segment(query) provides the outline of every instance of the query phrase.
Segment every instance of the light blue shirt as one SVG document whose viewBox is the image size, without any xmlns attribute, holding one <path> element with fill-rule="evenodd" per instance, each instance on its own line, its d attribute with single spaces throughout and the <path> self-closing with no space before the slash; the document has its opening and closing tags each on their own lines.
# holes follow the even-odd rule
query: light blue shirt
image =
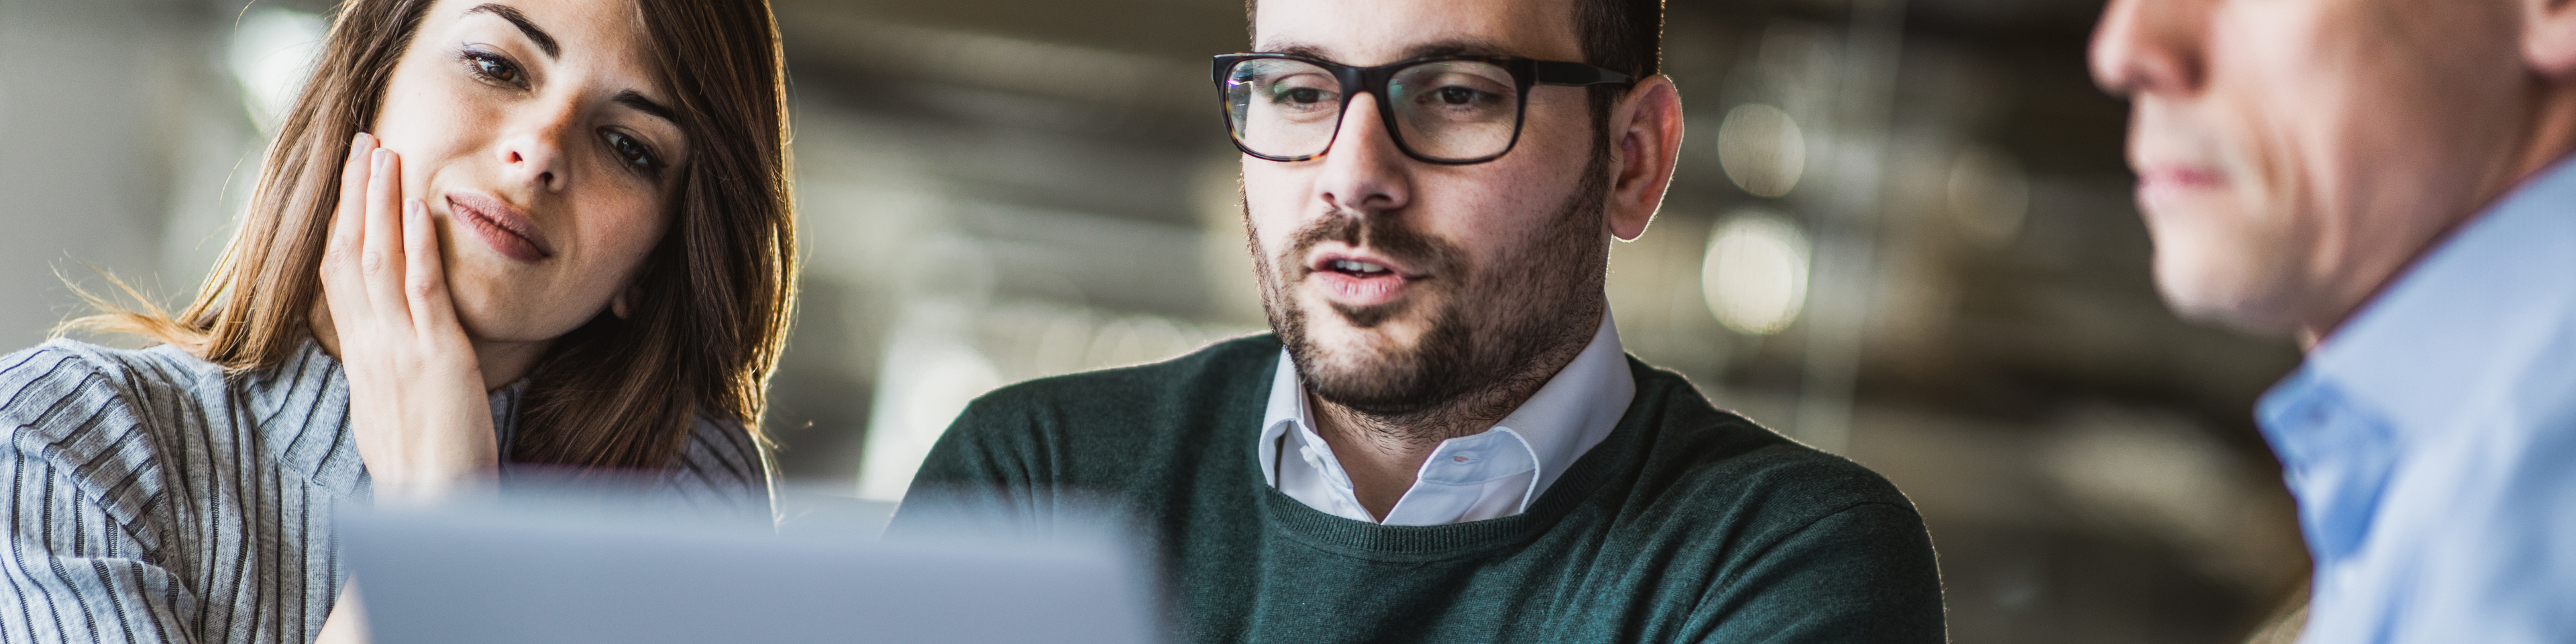
<svg viewBox="0 0 2576 644">
<path fill-rule="evenodd" d="M 2562 163 L 2530 180 L 2441 243 L 2309 355 L 2304 365 L 2265 395 L 2257 411 L 2265 435 L 2284 463 L 2287 483 L 2297 499 L 2304 536 L 2316 563 L 2310 616 L 2303 643 L 2576 642 L 2576 163 Z"/>
</svg>

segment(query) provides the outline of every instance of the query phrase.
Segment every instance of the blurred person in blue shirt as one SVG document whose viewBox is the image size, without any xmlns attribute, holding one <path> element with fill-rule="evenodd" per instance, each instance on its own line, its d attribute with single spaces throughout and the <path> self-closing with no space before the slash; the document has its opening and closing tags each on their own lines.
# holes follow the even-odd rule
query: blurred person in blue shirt
<svg viewBox="0 0 2576 644">
<path fill-rule="evenodd" d="M 2137 199 L 2155 243 L 2155 276 L 2168 304 L 2184 315 L 2264 333 L 2295 333 L 2309 349 L 2305 364 L 2265 395 L 2256 412 L 2266 437 L 2281 458 L 2315 565 L 2305 642 L 2576 642 L 2576 168 L 2565 161 L 2576 144 L 2576 2 L 2543 0 L 2112 0 L 2095 32 L 2090 58 L 2097 83 L 2132 102 L 2129 157 L 2138 180 Z"/>
</svg>

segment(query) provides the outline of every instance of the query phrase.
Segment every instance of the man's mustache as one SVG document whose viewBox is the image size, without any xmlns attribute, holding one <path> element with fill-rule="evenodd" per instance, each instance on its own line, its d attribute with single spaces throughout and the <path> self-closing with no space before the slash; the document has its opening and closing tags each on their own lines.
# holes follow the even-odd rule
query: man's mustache
<svg viewBox="0 0 2576 644">
<path fill-rule="evenodd" d="M 1458 275 L 1463 255 L 1454 244 L 1412 230 L 1384 214 L 1339 211 L 1322 218 L 1294 232 L 1286 249 L 1275 261 L 1289 281 L 1302 279 L 1313 270 L 1303 259 L 1309 256 L 1314 247 L 1326 242 L 1338 242 L 1356 248 L 1366 248 L 1419 273 L 1445 277 Z"/>
</svg>

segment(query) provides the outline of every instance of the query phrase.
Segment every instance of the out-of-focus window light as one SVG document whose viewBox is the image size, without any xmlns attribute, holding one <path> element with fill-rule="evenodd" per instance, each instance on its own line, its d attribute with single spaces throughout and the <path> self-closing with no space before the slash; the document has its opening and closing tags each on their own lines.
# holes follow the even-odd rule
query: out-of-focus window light
<svg viewBox="0 0 2576 644">
<path fill-rule="evenodd" d="M 2028 210 L 2030 198 L 2030 185 L 2024 170 L 2012 157 L 1981 146 L 1971 146 L 1961 151 L 1952 164 L 1947 185 L 1948 208 L 1969 240 L 1990 246 L 2004 246 L 2016 235 Z"/>
<path fill-rule="evenodd" d="M 949 425 L 976 398 L 1005 383 L 989 360 L 972 345 L 970 313 L 949 302 L 916 309 L 889 339 L 870 420 L 857 495 L 867 500 L 898 501 L 904 496 L 920 464 Z"/>
<path fill-rule="evenodd" d="M 1806 145 L 1800 127 L 1789 114 L 1768 104 L 1749 103 L 1732 108 L 1722 122 L 1717 137 L 1721 167 L 1728 178 L 1741 189 L 1758 196 L 1776 198 L 1788 194 L 1799 182 L 1805 168 Z"/>
<path fill-rule="evenodd" d="M 1745 211 L 1726 218 L 1713 230 L 1701 272 L 1703 296 L 1711 313 L 1730 330 L 1749 335 L 1767 335 L 1779 332 L 1793 322 L 1802 308 L 1807 289 L 1810 244 L 1797 225 L 1780 216 L 1760 211 Z"/>
<path fill-rule="evenodd" d="M 1025 300 L 997 302 L 930 298 L 910 304 L 887 342 L 872 404 L 857 496 L 869 500 L 898 501 L 904 497 L 918 467 L 939 438 L 974 399 L 1008 382 L 1159 361 L 1191 352 L 1217 340 L 1254 330 L 1223 325 L 1205 325 L 1153 315 L 1110 315 L 1095 309 Z"/>
<path fill-rule="evenodd" d="M 256 8 L 241 17 L 227 51 L 228 67 L 240 86 L 254 121 L 264 130 L 273 128 L 298 95 L 319 52 L 327 30 L 327 22 L 317 14 L 278 8 Z"/>
</svg>

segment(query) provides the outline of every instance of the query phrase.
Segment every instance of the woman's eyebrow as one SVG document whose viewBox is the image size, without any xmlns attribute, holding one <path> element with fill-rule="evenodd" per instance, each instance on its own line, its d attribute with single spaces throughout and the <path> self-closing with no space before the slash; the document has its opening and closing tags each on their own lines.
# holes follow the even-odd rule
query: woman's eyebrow
<svg viewBox="0 0 2576 644">
<path fill-rule="evenodd" d="M 676 124 L 675 112 L 669 107 L 655 101 L 634 90 L 626 90 L 619 93 L 612 98 L 612 102 L 631 108 Z"/>
<path fill-rule="evenodd" d="M 513 7 L 495 3 L 488 3 L 476 6 L 466 11 L 466 15 L 477 13 L 486 13 L 497 16 L 511 23 L 533 42 L 550 58 L 558 58 L 560 54 L 560 46 L 553 37 L 537 26 L 520 11 Z"/>
</svg>

